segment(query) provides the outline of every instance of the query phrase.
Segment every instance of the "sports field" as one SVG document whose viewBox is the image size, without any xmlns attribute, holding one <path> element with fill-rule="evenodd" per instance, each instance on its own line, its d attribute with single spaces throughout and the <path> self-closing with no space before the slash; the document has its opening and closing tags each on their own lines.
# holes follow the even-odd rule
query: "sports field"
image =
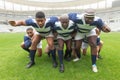
<svg viewBox="0 0 120 80">
<path fill-rule="evenodd" d="M 120 80 L 120 40 L 120 32 L 112 32 L 107 34 L 103 33 L 101 34 L 101 38 L 104 42 L 104 44 L 101 54 L 103 58 L 104 59 L 100 60 L 97 61 L 98 71 L 99 69 L 98 73 L 96 73 L 92 72 L 91 67 L 91 59 L 89 50 L 88 49 L 88 53 L 86 56 L 82 56 L 81 60 L 77 62 L 68 62 L 64 61 L 65 63 L 65 72 L 63 73 L 61 73 L 57 70 L 59 70 L 59 67 L 55 69 L 53 67 L 52 69 L 51 58 L 48 57 L 47 54 L 44 54 L 44 51 L 42 57 L 37 57 L 37 54 L 36 57 L 36 65 L 35 65 L 29 69 L 25 69 L 27 68 L 25 67 L 29 60 L 27 57 L 28 55 L 28 53 L 24 51 L 24 50 L 20 48 L 20 44 L 23 40 L 24 33 L 0 33 L 0 80 Z M 46 41 L 44 39 L 43 44 L 43 51 L 46 45 Z"/>
</svg>

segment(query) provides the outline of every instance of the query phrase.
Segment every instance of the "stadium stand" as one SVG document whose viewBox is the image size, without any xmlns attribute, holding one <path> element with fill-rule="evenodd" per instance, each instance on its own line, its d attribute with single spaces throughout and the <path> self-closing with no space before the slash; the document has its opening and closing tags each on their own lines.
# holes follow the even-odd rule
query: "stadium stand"
<svg viewBox="0 0 120 80">
<path fill-rule="evenodd" d="M 39 10 L 31 11 L 20 11 L 10 10 L 2 9 L 1 7 L 0 12 L 0 32 L 24 32 L 26 28 L 27 27 L 23 28 L 23 27 L 14 28 L 9 25 L 8 25 L 7 21 L 10 20 L 23 20 L 28 18 L 28 16 L 32 16 L 34 19 L 34 14 Z M 120 31 L 120 25 L 119 27 L 120 21 L 120 5 L 119 7 L 118 2 L 120 2 L 119 0 L 115 0 L 117 1 L 114 1 L 112 5 L 114 6 L 110 8 L 96 9 L 95 8 L 96 12 L 96 16 L 97 15 L 102 18 L 105 22 L 105 23 L 109 25 L 113 32 L 114 31 Z M 67 8 L 61 9 L 56 9 L 53 8 L 53 9 L 44 10 L 46 9 L 41 10 L 44 11 L 47 17 L 52 16 L 59 16 L 59 15 L 67 13 L 72 12 L 82 13 L 83 11 L 83 9 L 76 8 L 74 9 L 70 8 L 72 9 Z M 11 1 L 11 2 L 13 1 L 9 0 L 7 1 Z M 15 0 L 13 0 L 14 3 Z M 117 4 L 117 6 L 114 5 Z M 94 0 L 96 1 L 98 0 Z M 18 1 L 19 3 L 19 0 Z"/>
</svg>

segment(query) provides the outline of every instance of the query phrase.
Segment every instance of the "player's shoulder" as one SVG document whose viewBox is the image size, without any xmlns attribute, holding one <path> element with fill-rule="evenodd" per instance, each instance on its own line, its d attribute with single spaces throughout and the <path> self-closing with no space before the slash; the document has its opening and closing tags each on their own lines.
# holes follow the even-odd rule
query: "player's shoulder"
<svg viewBox="0 0 120 80">
<path fill-rule="evenodd" d="M 82 19 L 84 16 L 84 14 L 77 14 L 76 17 L 78 19 Z"/>
<path fill-rule="evenodd" d="M 69 14 L 69 19 L 75 22 L 80 22 L 82 20 L 83 14 L 79 13 L 69 13 L 68 16 Z"/>
<path fill-rule="evenodd" d="M 24 40 L 30 40 L 30 38 L 27 34 L 25 35 L 24 36 Z"/>
<path fill-rule="evenodd" d="M 56 16 L 52 16 L 48 18 L 50 18 L 50 20 L 54 20 L 58 21 L 58 17 Z"/>
<path fill-rule="evenodd" d="M 68 13 L 69 19 L 74 20 L 78 14 L 76 13 Z"/>
<path fill-rule="evenodd" d="M 27 20 L 26 18 L 26 23 L 29 24 L 37 23 L 36 22 L 36 20 L 32 18 L 28 18 Z"/>
<path fill-rule="evenodd" d="M 74 12 L 70 12 L 72 13 L 68 13 L 68 16 L 76 16 L 78 14 Z"/>
<path fill-rule="evenodd" d="M 93 24 L 96 24 L 102 26 L 104 24 L 103 20 L 99 17 L 95 16 Z"/>
<path fill-rule="evenodd" d="M 28 34 L 25 34 L 24 37 L 29 38 Z"/>
<path fill-rule="evenodd" d="M 72 25 L 76 24 L 71 20 L 69 20 L 69 24 Z"/>
<path fill-rule="evenodd" d="M 96 16 L 94 17 L 94 21 L 97 21 L 102 20 L 100 17 Z"/>
<path fill-rule="evenodd" d="M 56 26 L 60 26 L 61 24 L 61 22 L 60 21 L 56 21 L 55 24 Z"/>
<path fill-rule="evenodd" d="M 83 15 L 81 13 L 77 13 L 73 12 L 74 13 L 68 13 L 69 18 L 70 17 L 75 17 Z"/>
<path fill-rule="evenodd" d="M 46 19 L 47 22 L 56 23 L 54 22 L 58 21 L 58 17 L 54 16 L 52 16 Z"/>
</svg>

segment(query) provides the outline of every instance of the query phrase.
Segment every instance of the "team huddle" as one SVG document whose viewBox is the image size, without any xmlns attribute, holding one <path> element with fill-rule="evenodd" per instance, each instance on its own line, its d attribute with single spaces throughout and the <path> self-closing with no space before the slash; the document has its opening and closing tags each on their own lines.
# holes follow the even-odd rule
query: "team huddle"
<svg viewBox="0 0 120 80">
<path fill-rule="evenodd" d="M 60 64 L 59 70 L 60 72 L 64 72 L 65 68 L 64 69 L 65 65 L 62 59 L 69 61 L 72 59 L 72 55 L 73 48 L 72 50 L 73 44 L 72 46 L 73 40 L 75 44 L 74 46 L 74 50 L 76 57 L 73 61 L 78 61 L 81 57 L 81 49 L 82 43 L 85 38 L 87 39 L 87 43 L 90 45 L 91 51 L 92 70 L 94 72 L 98 72 L 97 66 L 96 64 L 96 60 L 99 55 L 98 53 L 100 49 L 97 48 L 97 41 L 98 35 L 96 29 L 98 29 L 98 31 L 108 32 L 112 31 L 110 29 L 99 17 L 95 16 L 95 13 L 93 9 L 88 9 L 84 11 L 86 12 L 81 14 L 76 13 L 72 13 L 64 14 L 58 17 L 54 16 L 52 16 L 48 18 L 46 18 L 44 12 L 40 11 L 36 13 L 35 18 L 35 19 L 30 18 L 25 20 L 26 21 L 9 21 L 9 23 L 13 26 L 18 26 L 22 25 L 27 26 L 31 26 L 37 31 L 34 33 L 34 37 L 32 37 L 31 41 L 25 41 L 24 39 L 24 45 L 21 45 L 22 48 L 29 52 L 30 56 L 30 61 L 27 65 L 27 69 L 28 68 L 32 67 L 35 63 L 35 59 L 34 61 L 36 51 L 38 48 L 38 52 L 40 51 L 38 46 L 43 38 L 45 38 L 47 42 L 49 50 L 49 54 L 51 55 L 52 59 L 52 64 L 55 69 L 58 65 L 58 63 L 56 59 L 56 49 L 58 54 L 59 60 L 59 66 Z M 58 46 L 57 50 L 54 44 L 55 44 L 55 40 L 57 40 Z M 64 42 L 66 46 L 65 50 L 65 54 L 64 51 Z M 40 55 L 39 53 L 38 55 Z M 100 40 L 99 41 L 100 43 Z"/>
</svg>

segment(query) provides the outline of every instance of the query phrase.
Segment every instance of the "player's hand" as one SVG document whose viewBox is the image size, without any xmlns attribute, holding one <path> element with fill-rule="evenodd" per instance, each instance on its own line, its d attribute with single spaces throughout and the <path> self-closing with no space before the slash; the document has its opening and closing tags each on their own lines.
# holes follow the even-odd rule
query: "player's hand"
<svg viewBox="0 0 120 80">
<path fill-rule="evenodd" d="M 108 32 L 111 32 L 111 29 L 110 28 L 106 28 L 107 33 Z"/>
<path fill-rule="evenodd" d="M 16 26 L 16 22 L 14 21 L 8 21 L 9 24 L 13 26 Z"/>
<path fill-rule="evenodd" d="M 109 27 L 105 26 L 102 28 L 103 33 L 104 32 L 110 32 L 111 30 Z"/>
</svg>

